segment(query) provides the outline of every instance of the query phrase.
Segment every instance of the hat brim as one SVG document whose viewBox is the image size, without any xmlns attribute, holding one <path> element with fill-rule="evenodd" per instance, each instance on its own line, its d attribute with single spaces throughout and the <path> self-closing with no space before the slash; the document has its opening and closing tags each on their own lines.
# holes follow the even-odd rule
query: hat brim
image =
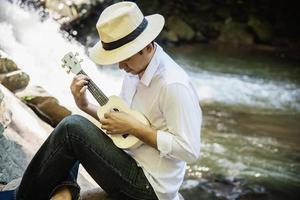
<svg viewBox="0 0 300 200">
<path fill-rule="evenodd" d="M 165 21 L 163 16 L 158 14 L 153 14 L 155 15 L 151 15 L 144 17 L 147 19 L 148 23 L 147 27 L 145 29 L 137 38 L 130 42 L 116 49 L 112 50 L 108 50 L 103 49 L 101 41 L 97 42 L 96 45 L 89 50 L 89 56 L 93 62 L 94 62 L 101 65 L 108 65 L 117 63 L 126 59 L 132 56 L 137 53 L 145 47 L 155 39 L 159 34 L 163 28 L 164 24 Z"/>
</svg>

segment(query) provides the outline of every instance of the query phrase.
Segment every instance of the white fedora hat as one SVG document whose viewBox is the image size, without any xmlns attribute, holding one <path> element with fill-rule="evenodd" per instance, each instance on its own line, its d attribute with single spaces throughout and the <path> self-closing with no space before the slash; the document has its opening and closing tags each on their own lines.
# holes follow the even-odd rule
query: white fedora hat
<svg viewBox="0 0 300 200">
<path fill-rule="evenodd" d="M 96 25 L 100 40 L 95 46 L 90 49 L 89 54 L 90 58 L 97 64 L 106 65 L 117 63 L 130 57 L 137 53 L 154 40 L 159 34 L 163 28 L 165 21 L 163 15 L 155 14 L 144 17 L 144 16 L 136 4 L 132 2 L 124 2 L 114 4 L 108 7 L 102 12 Z"/>
</svg>

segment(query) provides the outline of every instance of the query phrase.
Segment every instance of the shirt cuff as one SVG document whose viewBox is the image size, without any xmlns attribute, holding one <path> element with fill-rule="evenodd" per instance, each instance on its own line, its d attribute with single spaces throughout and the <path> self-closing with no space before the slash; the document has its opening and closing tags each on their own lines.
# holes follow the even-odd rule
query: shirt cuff
<svg viewBox="0 0 300 200">
<path fill-rule="evenodd" d="M 172 135 L 168 132 L 163 131 L 159 130 L 157 132 L 157 147 L 160 152 L 161 157 L 162 156 L 165 156 L 172 152 L 172 143 L 173 139 Z"/>
</svg>

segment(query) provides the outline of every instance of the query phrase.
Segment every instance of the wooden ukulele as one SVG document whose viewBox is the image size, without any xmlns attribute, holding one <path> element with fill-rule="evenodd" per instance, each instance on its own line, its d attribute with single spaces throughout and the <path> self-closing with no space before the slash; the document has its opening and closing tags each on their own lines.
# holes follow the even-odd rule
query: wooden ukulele
<svg viewBox="0 0 300 200">
<path fill-rule="evenodd" d="M 103 118 L 105 113 L 110 112 L 124 112 L 135 118 L 141 122 L 146 125 L 150 125 L 149 121 L 148 121 L 144 115 L 136 111 L 132 110 L 124 103 L 122 99 L 117 96 L 113 96 L 107 97 L 97 86 L 91 79 L 88 84 L 88 89 L 100 105 L 97 111 L 97 116 L 98 114 L 99 119 Z M 139 139 L 132 135 L 127 133 L 122 133 L 124 134 L 120 134 L 110 135 L 108 134 L 116 146 L 123 149 L 136 148 L 143 143 Z M 62 67 L 67 67 L 67 73 L 71 72 L 77 75 L 82 74 L 87 75 L 81 68 L 80 62 L 83 60 L 78 61 L 76 52 L 75 56 L 72 52 L 68 52 L 62 59 L 62 63 L 63 61 Z"/>
</svg>

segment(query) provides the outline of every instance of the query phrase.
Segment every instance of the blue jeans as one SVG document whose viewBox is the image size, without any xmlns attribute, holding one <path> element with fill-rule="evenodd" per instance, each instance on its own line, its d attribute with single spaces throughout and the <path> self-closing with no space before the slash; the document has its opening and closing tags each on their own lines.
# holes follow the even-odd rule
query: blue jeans
<svg viewBox="0 0 300 200">
<path fill-rule="evenodd" d="M 71 190 L 73 200 L 78 199 L 79 195 L 80 189 L 76 181 L 79 163 L 81 163 L 88 172 L 104 191 L 108 193 L 111 199 L 130 200 L 157 200 L 156 195 L 144 174 L 142 169 L 138 167 L 136 161 L 125 152 L 114 145 L 111 139 L 96 126 L 85 118 L 78 115 L 73 115 L 66 118 L 57 126 L 38 151 L 31 161 L 24 174 L 16 193 L 16 200 L 48 200 L 57 189 L 62 186 L 68 186 Z"/>
</svg>

